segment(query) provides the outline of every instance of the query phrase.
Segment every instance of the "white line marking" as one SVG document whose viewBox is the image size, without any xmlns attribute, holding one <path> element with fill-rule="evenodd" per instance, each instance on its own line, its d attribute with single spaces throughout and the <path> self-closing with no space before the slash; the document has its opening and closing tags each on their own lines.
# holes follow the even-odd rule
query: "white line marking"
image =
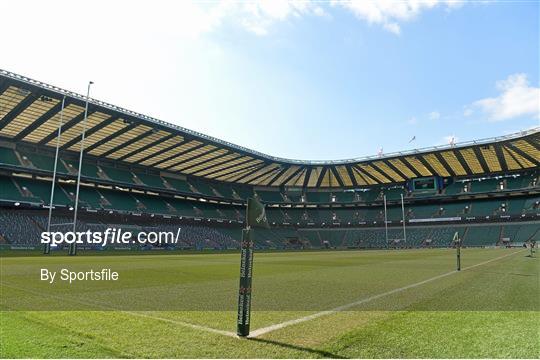
<svg viewBox="0 0 540 360">
<path fill-rule="evenodd" d="M 416 283 L 375 295 L 347 304 L 331 309 L 312 314 L 304 317 L 291 320 L 276 324 L 266 327 L 257 329 L 251 332 L 249 336 L 253 338 L 290 326 L 305 322 L 352 308 L 359 305 L 367 303 L 380 298 L 413 288 L 417 287 L 436 280 L 458 273 L 457 269 Z M 467 267 L 460 269 L 464 271 L 493 262 L 524 251 L 525 250 L 521 250 L 492 259 Z"/>
<path fill-rule="evenodd" d="M 182 321 L 171 319 L 155 316 L 141 312 L 135 312 L 119 310 L 124 313 L 136 316 L 148 318 L 171 323 L 188 327 L 195 329 L 204 331 L 223 335 L 231 337 L 238 337 L 236 333 L 228 331 L 222 330 L 217 329 L 195 324 L 189 323 Z"/>
<path fill-rule="evenodd" d="M 0 285 L 6 287 L 25 292 L 42 297 L 45 297 L 58 300 L 70 302 L 87 306 L 97 306 L 103 308 L 103 311 L 118 311 L 129 315 L 147 318 L 170 323 L 194 329 L 227 336 L 232 337 L 237 337 L 236 333 L 195 324 L 177 320 L 160 317 L 142 312 L 138 312 L 122 310 L 100 302 L 92 301 L 84 301 L 47 294 L 7 284 L 4 282 Z"/>
</svg>

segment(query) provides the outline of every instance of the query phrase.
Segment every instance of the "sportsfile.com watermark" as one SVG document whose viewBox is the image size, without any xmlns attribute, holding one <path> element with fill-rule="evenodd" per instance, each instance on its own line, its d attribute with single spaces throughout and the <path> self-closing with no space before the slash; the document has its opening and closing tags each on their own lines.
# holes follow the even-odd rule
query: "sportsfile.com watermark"
<svg viewBox="0 0 540 360">
<path fill-rule="evenodd" d="M 47 232 L 42 232 L 40 240 L 42 244 L 50 244 L 54 246 L 65 244 L 97 245 L 104 247 L 108 245 L 131 245 L 135 244 L 144 245 L 173 245 L 179 242 L 181 228 L 178 228 L 176 234 L 171 231 L 148 231 L 150 232 L 141 231 L 134 234 L 129 231 L 124 231 L 120 228 L 108 228 L 104 231 L 94 231 L 88 230 L 84 232 L 81 231 L 77 232 L 70 231 L 66 232 L 55 231 Z"/>
</svg>

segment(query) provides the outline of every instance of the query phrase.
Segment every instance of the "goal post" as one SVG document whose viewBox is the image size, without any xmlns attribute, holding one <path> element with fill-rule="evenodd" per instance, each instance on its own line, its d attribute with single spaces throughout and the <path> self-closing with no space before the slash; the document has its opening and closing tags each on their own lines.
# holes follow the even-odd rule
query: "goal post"
<svg viewBox="0 0 540 360">
<path fill-rule="evenodd" d="M 242 232 L 241 254 L 240 275 L 238 298 L 237 329 L 237 335 L 241 337 L 248 337 L 250 328 L 252 287 L 253 261 L 254 239 L 254 232 L 253 228 L 269 228 L 264 206 L 256 198 L 249 198 L 247 202 L 246 217 L 246 227 Z"/>
<path fill-rule="evenodd" d="M 461 240 L 459 236 L 459 232 L 456 231 L 453 237 L 453 243 L 455 244 L 456 250 L 456 269 L 457 271 L 461 271 Z"/>
</svg>

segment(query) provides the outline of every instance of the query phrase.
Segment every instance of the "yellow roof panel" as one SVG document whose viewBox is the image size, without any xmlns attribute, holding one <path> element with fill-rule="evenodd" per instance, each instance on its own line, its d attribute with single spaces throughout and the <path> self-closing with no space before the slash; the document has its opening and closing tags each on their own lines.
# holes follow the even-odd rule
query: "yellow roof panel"
<svg viewBox="0 0 540 360">
<path fill-rule="evenodd" d="M 72 104 L 68 104 L 70 105 L 65 106 L 64 110 L 59 112 L 42 124 L 37 128 L 23 138 L 23 140 L 36 143 L 42 140 L 53 133 L 57 133 L 60 122 L 60 118 L 62 118 L 62 125 L 65 125 L 83 112 L 85 108 Z"/>
<path fill-rule="evenodd" d="M 36 120 L 60 102 L 56 99 L 49 99 L 48 101 L 44 101 L 38 98 L 32 104 L 27 107 L 6 126 L 0 131 L 0 134 L 10 137 L 14 137 L 29 126 Z"/>
</svg>

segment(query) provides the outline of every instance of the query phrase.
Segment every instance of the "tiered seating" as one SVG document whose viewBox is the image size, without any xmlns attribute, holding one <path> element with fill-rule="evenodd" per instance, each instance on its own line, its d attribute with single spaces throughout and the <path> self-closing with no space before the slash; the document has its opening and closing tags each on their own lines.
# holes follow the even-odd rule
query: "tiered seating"
<svg viewBox="0 0 540 360">
<path fill-rule="evenodd" d="M 53 215 L 51 219 L 51 231 L 57 231 L 64 232 L 73 231 L 73 217 L 61 216 L 55 216 Z M 31 220 L 30 224 L 36 225 L 40 231 L 46 231 L 47 227 L 47 223 L 48 217 L 43 215 L 35 215 L 31 214 L 26 216 Z M 81 232 L 88 231 L 89 227 L 87 223 L 79 219 L 76 226 L 75 230 Z"/>
<path fill-rule="evenodd" d="M 242 236 L 242 229 L 238 228 L 223 228 L 219 230 L 221 231 L 220 232 L 234 240 L 239 243 L 241 242 Z"/>
<path fill-rule="evenodd" d="M 135 199 L 127 192 L 110 190 L 106 189 L 99 189 L 99 192 L 107 199 L 110 204 L 102 206 L 107 209 L 111 209 L 124 211 L 131 212 L 140 212 L 138 205 Z"/>
<path fill-rule="evenodd" d="M 0 179 L 0 200 L 21 201 L 40 201 L 40 199 L 30 197 L 30 198 L 23 196 L 17 187 L 12 178 L 2 176 Z"/>
<path fill-rule="evenodd" d="M 116 168 L 110 167 L 101 166 L 102 169 L 105 173 L 107 177 L 114 181 L 120 182 L 133 185 L 135 184 L 135 182 L 133 178 L 133 174 L 128 170 L 124 170 Z"/>
<path fill-rule="evenodd" d="M 230 248 L 239 248 L 239 241 L 228 234 L 220 231 L 220 229 L 203 226 L 183 225 L 171 225 L 157 224 L 153 227 L 145 227 L 146 232 L 150 229 L 153 231 L 169 231 L 179 235 L 180 244 L 176 247 L 185 248 L 193 248 L 198 250 L 209 249 L 215 249 L 222 250 Z M 180 228 L 180 232 L 178 234 L 178 228 Z"/>
<path fill-rule="evenodd" d="M 412 216 L 416 219 L 422 219 L 431 218 L 439 216 L 441 206 L 433 205 L 421 205 L 417 206 L 407 207 L 406 210 L 412 210 Z"/>
<path fill-rule="evenodd" d="M 285 218 L 283 213 L 280 209 L 274 208 L 267 208 L 266 212 L 268 221 L 271 224 L 282 224 L 285 222 Z"/>
<path fill-rule="evenodd" d="M 94 223 L 78 219 L 76 231 L 84 232 L 88 230 L 104 232 L 107 227 L 117 228 L 121 228 L 125 231 L 131 231 L 135 236 L 142 231 L 168 231 L 172 232 L 176 235 L 180 228 L 178 248 L 190 248 L 203 249 L 207 248 L 216 249 L 239 248 L 240 244 L 239 242 L 241 234 L 240 229 L 230 229 L 212 228 L 204 226 L 182 225 L 177 225 L 158 223 L 154 225 L 144 226 L 124 223 L 120 224 L 114 224 Z M 12 244 L 40 245 L 40 240 L 41 232 L 46 230 L 47 224 L 47 214 L 30 214 L 13 211 L 0 211 L 0 235 Z M 73 221 L 72 217 L 58 216 L 53 216 L 51 224 L 65 224 Z M 72 231 L 72 225 L 62 225 L 60 226 L 54 226 L 50 231 Z"/>
<path fill-rule="evenodd" d="M 191 184 L 191 188 L 195 190 L 199 193 L 208 196 L 216 197 L 216 194 L 208 182 L 200 181 L 194 179 L 190 179 L 189 182 Z"/>
<path fill-rule="evenodd" d="M 469 226 L 466 234 L 463 240 L 463 244 L 467 246 L 494 246 L 499 242 L 500 238 L 501 229 L 500 225 L 488 225 L 486 226 Z"/>
<path fill-rule="evenodd" d="M 506 178 L 506 188 L 509 189 L 520 189 L 530 187 L 533 179 L 533 176 L 524 175 L 524 176 Z"/>
<path fill-rule="evenodd" d="M 504 201 L 498 201 L 492 200 L 494 201 L 478 201 L 472 202 L 469 206 L 470 212 L 465 215 L 474 216 L 490 216 L 495 214 L 498 210 L 503 202 Z"/>
<path fill-rule="evenodd" d="M 367 229 L 363 230 L 353 229 L 355 230 L 350 230 L 348 235 L 347 240 L 349 247 L 370 248 L 386 248 L 387 246 L 384 229 Z M 398 238 L 395 235 L 394 238 Z"/>
<path fill-rule="evenodd" d="M 196 214 L 192 203 L 183 201 L 177 199 L 173 199 L 175 200 L 171 201 L 171 205 L 177 210 L 178 215 L 192 217 L 196 216 L 198 214 Z"/>
<path fill-rule="evenodd" d="M 287 202 L 297 203 L 301 203 L 302 193 L 300 192 L 295 191 L 293 192 L 288 192 L 284 194 L 283 195 L 283 196 Z"/>
<path fill-rule="evenodd" d="M 286 222 L 294 224 L 298 224 L 302 221 L 304 224 L 307 221 L 303 220 L 302 220 L 303 210 L 299 209 L 288 209 L 283 211 Z"/>
<path fill-rule="evenodd" d="M 446 187 L 444 190 L 444 194 L 449 195 L 459 195 L 463 193 L 464 193 L 465 184 L 462 182 L 454 182 Z"/>
<path fill-rule="evenodd" d="M 333 196 L 334 194 L 336 198 L 336 203 L 348 203 L 355 202 L 356 200 L 355 192 L 351 191 L 343 191 L 341 192 L 333 192 Z"/>
<path fill-rule="evenodd" d="M 353 214 L 355 214 L 348 209 L 336 209 L 332 211 L 336 214 L 336 216 L 340 223 L 346 224 L 354 221 Z"/>
<path fill-rule="evenodd" d="M 7 240 L 8 243 L 15 244 L 35 244 L 39 243 L 42 229 L 38 228 L 29 216 L 19 213 L 11 211 L 6 211 L 2 210 L 0 213 L 0 235 Z"/>
<path fill-rule="evenodd" d="M 539 213 L 540 211 L 540 197 L 532 197 L 534 198 L 529 198 L 525 200 L 523 207 L 523 212 L 526 213 Z"/>
<path fill-rule="evenodd" d="M 486 180 L 476 181 L 472 181 L 471 184 L 471 192 L 474 193 L 479 193 L 493 191 L 499 190 L 498 189 L 499 180 L 493 179 L 488 179 Z"/>
<path fill-rule="evenodd" d="M 280 203 L 284 202 L 284 200 L 280 191 L 278 190 L 256 190 L 256 192 L 260 200 L 264 202 L 271 203 Z"/>
<path fill-rule="evenodd" d="M 6 148 L 0 147 L 0 164 L 10 165 L 19 166 L 21 165 L 14 151 L 14 150 Z"/>
<path fill-rule="evenodd" d="M 394 206 L 395 207 L 387 207 L 387 220 L 392 221 L 401 221 L 403 218 L 403 214 L 402 209 L 403 208 Z M 431 213 L 430 211 L 429 215 L 423 213 L 417 215 L 416 218 L 422 218 L 431 217 Z M 405 212 L 405 217 L 408 218 L 407 216 L 407 212 L 408 208 Z M 416 215 L 416 210 L 417 208 L 415 206 L 415 213 Z M 420 208 L 418 209 L 422 208 L 424 207 L 418 207 Z"/>
<path fill-rule="evenodd" d="M 235 193 L 239 196 L 240 199 L 244 199 L 245 200 L 254 196 L 253 190 L 251 187 L 240 185 L 235 184 L 231 184 L 231 187 Z"/>
<path fill-rule="evenodd" d="M 405 196 L 406 194 L 403 188 L 394 188 L 392 189 L 388 189 L 384 190 L 384 195 L 386 195 L 386 197 L 387 201 L 392 201 L 401 200 L 401 195 Z"/>
<path fill-rule="evenodd" d="M 361 192 L 357 192 L 358 196 L 361 200 L 360 201 L 366 202 L 368 203 L 373 202 L 377 200 L 382 200 L 382 190 L 373 189 L 369 189 L 371 190 Z"/>
<path fill-rule="evenodd" d="M 173 188 L 179 191 L 186 193 L 191 193 L 193 192 L 190 187 L 190 186 L 186 180 L 179 179 L 167 177 L 166 180 Z"/>
<path fill-rule="evenodd" d="M 103 176 L 100 170 L 97 166 L 97 165 L 90 163 L 87 161 L 83 161 L 82 166 L 82 171 L 81 175 L 87 177 L 96 179 L 100 179 L 104 177 Z M 78 162 L 70 160 L 63 161 L 67 164 L 70 169 L 73 169 L 73 171 L 77 172 L 78 166 Z"/>
<path fill-rule="evenodd" d="M 425 227 L 427 228 L 409 228 L 406 232 L 406 242 L 401 242 L 395 245 L 403 246 L 405 245 L 408 247 L 416 247 L 416 248 L 428 246 L 426 241 L 431 238 L 432 229 Z M 401 231 L 400 237 L 403 237 L 403 233 Z"/>
<path fill-rule="evenodd" d="M 511 241 L 519 243 L 524 243 L 528 241 L 533 240 L 540 242 L 540 229 L 538 224 L 524 224 L 519 226 L 519 229 L 516 231 L 514 239 L 511 239 Z"/>
<path fill-rule="evenodd" d="M 454 237 L 455 232 L 459 232 L 459 237 L 462 238 L 465 232 L 466 227 L 450 227 L 440 226 L 438 227 L 434 227 L 430 228 L 430 233 L 428 239 L 431 240 L 427 243 L 425 243 L 425 246 L 436 247 L 443 247 L 452 246 L 452 242 Z"/>
<path fill-rule="evenodd" d="M 244 221 L 245 216 L 244 213 L 232 208 L 224 207 L 225 208 L 220 208 L 220 213 L 224 215 L 226 219 L 237 221 Z"/>
<path fill-rule="evenodd" d="M 470 205 L 467 203 L 468 204 L 462 203 L 444 203 L 439 206 L 439 210 L 435 216 L 436 217 L 451 217 L 460 216 L 464 215 L 465 206 Z M 442 213 L 440 210 L 442 207 Z"/>
<path fill-rule="evenodd" d="M 323 230 L 319 230 L 319 234 L 320 238 L 321 239 L 323 244 L 327 243 L 330 247 L 335 248 L 342 247 L 344 244 L 344 240 L 345 232 L 343 231 Z"/>
<path fill-rule="evenodd" d="M 161 188 L 166 188 L 166 187 L 163 182 L 163 180 L 160 176 L 148 174 L 140 173 L 136 173 L 135 176 L 137 178 L 145 185 L 150 187 Z"/>
<path fill-rule="evenodd" d="M 141 203 L 144 207 L 145 212 L 156 214 L 169 214 L 174 213 L 173 209 L 169 208 L 163 198 L 157 196 L 145 195 L 141 195 L 137 194 L 132 196 Z"/>
<path fill-rule="evenodd" d="M 256 248 L 264 249 L 265 248 L 282 248 L 286 247 L 287 239 L 292 238 L 298 238 L 299 236 L 295 229 L 281 228 L 274 228 L 270 229 L 254 229 L 254 236 L 255 244 Z"/>
<path fill-rule="evenodd" d="M 80 201 L 84 206 L 89 208 L 98 210 L 104 208 L 107 203 L 110 203 L 99 191 L 93 188 L 89 187 L 81 186 L 80 188 L 79 197 Z M 66 185 L 62 185 L 68 192 L 74 196 L 75 192 L 75 187 L 67 187 Z"/>
<path fill-rule="evenodd" d="M 27 159 L 38 169 L 52 172 L 54 168 L 54 158 L 49 156 L 39 154 L 27 151 L 19 151 L 23 159 Z M 60 173 L 68 174 L 68 170 L 64 166 L 61 161 L 57 161 L 57 172 Z"/>
<path fill-rule="evenodd" d="M 322 247 L 321 240 L 317 231 L 302 230 L 298 230 L 298 234 L 302 239 L 305 242 L 309 243 L 310 247 L 315 248 L 320 248 Z"/>
<path fill-rule="evenodd" d="M 218 209 L 215 205 L 207 203 L 202 202 L 200 203 L 196 203 L 194 206 L 203 213 L 200 215 L 206 218 L 217 219 L 223 219 L 225 218 L 224 214 L 220 213 Z"/>
<path fill-rule="evenodd" d="M 236 199 L 237 197 L 235 195 L 231 186 L 227 184 L 223 183 L 219 183 L 215 182 L 217 183 L 212 183 L 212 188 L 213 188 L 216 195 L 223 197 L 227 199 Z"/>
<path fill-rule="evenodd" d="M 42 203 L 49 204 L 51 192 L 51 183 L 49 182 L 37 181 L 23 178 L 19 178 L 15 180 L 19 185 L 22 189 L 26 188 L 37 198 L 41 199 Z M 58 187 L 55 190 L 53 204 L 67 206 L 73 203 L 71 199 L 69 199 L 62 189 Z"/>
<path fill-rule="evenodd" d="M 308 192 L 305 194 L 306 198 L 306 202 L 313 203 L 330 203 L 331 201 L 331 193 L 327 192 L 322 192 L 310 191 L 312 192 Z"/>
</svg>

